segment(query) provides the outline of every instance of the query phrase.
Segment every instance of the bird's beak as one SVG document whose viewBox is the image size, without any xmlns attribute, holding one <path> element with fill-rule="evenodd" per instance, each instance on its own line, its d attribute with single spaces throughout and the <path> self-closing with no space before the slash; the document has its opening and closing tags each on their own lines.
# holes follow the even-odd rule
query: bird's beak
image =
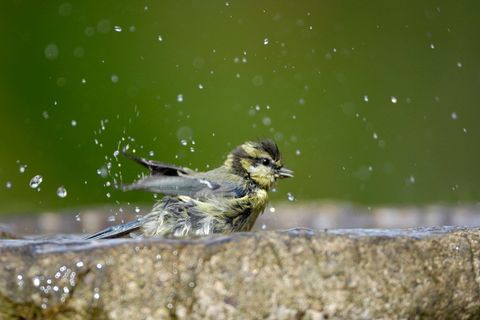
<svg viewBox="0 0 480 320">
<path fill-rule="evenodd" d="M 293 171 L 283 167 L 278 170 L 278 174 L 277 172 L 279 178 L 285 178 L 294 177 L 294 173 Z"/>
</svg>

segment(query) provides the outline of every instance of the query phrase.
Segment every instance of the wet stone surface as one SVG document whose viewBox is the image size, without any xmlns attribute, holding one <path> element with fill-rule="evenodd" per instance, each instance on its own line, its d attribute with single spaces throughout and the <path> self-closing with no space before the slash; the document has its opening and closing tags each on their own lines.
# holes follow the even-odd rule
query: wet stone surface
<svg viewBox="0 0 480 320">
<path fill-rule="evenodd" d="M 480 314 L 480 228 L 443 227 L 439 228 L 404 230 L 351 229 L 316 231 L 301 229 L 237 234 L 192 240 L 172 240 L 160 239 L 142 240 L 126 239 L 95 241 L 71 240 L 0 240 L 0 319 L 327 319 L 367 319 L 378 318 L 401 319 L 418 317 L 436 319 L 452 318 L 477 319 Z"/>
</svg>

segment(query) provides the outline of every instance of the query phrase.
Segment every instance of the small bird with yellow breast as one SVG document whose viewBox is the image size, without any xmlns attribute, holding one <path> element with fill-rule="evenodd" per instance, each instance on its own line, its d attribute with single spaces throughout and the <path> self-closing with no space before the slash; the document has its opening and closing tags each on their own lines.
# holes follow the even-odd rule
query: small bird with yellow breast
<svg viewBox="0 0 480 320">
<path fill-rule="evenodd" d="M 90 236 L 85 239 L 100 239 L 115 238 L 127 235 L 135 237 L 176 237 L 180 238 L 206 235 L 216 233 L 226 233 L 251 230 L 257 218 L 266 208 L 268 201 L 268 192 L 277 180 L 282 178 L 293 177 L 293 172 L 285 167 L 276 143 L 270 140 L 249 141 L 239 146 L 230 152 L 222 166 L 206 172 L 196 172 L 188 168 L 167 164 L 130 155 L 128 157 L 149 169 L 151 174 L 130 185 L 125 186 L 123 190 L 144 190 L 164 194 L 163 198 L 154 205 L 152 211 L 146 215 L 133 221 L 111 227 Z"/>
</svg>

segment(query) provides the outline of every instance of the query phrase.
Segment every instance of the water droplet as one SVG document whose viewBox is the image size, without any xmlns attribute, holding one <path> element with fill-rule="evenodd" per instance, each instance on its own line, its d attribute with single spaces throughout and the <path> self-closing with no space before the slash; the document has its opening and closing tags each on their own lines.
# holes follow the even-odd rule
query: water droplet
<svg viewBox="0 0 480 320">
<path fill-rule="evenodd" d="M 182 146 L 187 146 L 188 144 L 187 140 L 183 139 L 182 140 L 181 138 L 180 143 Z"/>
<path fill-rule="evenodd" d="M 44 51 L 45 57 L 49 60 L 54 60 L 58 57 L 59 53 L 59 51 L 58 47 L 55 43 L 51 43 L 46 46 Z"/>
<path fill-rule="evenodd" d="M 204 86 L 202 84 L 198 84 L 198 87 L 200 90 L 204 88 Z"/>
<path fill-rule="evenodd" d="M 263 44 L 266 45 L 268 45 L 269 41 L 269 39 L 268 38 L 264 38 L 263 40 Z"/>
<path fill-rule="evenodd" d="M 458 117 L 456 112 L 452 112 L 451 115 L 452 120 L 456 120 Z"/>
<path fill-rule="evenodd" d="M 159 36 L 157 37 L 158 41 L 162 42 L 163 40 L 163 39 L 161 35 L 157 35 Z"/>
<path fill-rule="evenodd" d="M 272 123 L 272 122 L 271 118 L 267 117 L 265 117 L 262 119 L 262 123 L 266 126 L 270 126 Z"/>
<path fill-rule="evenodd" d="M 24 173 L 27 167 L 27 165 L 20 165 L 19 167 L 19 171 L 20 173 Z"/>
<path fill-rule="evenodd" d="M 430 47 L 431 49 L 435 49 L 435 45 L 432 43 L 431 42 Z"/>
<path fill-rule="evenodd" d="M 262 224 L 261 229 L 264 230 L 267 228 L 266 224 Z"/>
<path fill-rule="evenodd" d="M 59 6 L 58 11 L 59 15 L 64 16 L 69 16 L 71 14 L 72 10 L 72 5 L 70 3 L 66 2 Z"/>
<path fill-rule="evenodd" d="M 458 68 L 461 68 L 463 66 L 462 62 L 457 62 L 456 64 Z"/>
<path fill-rule="evenodd" d="M 71 120 L 71 125 L 72 127 L 76 127 L 77 125 L 77 121 L 75 120 Z"/>
<path fill-rule="evenodd" d="M 288 194 L 287 192 L 287 197 L 288 201 L 295 201 L 295 198 L 293 194 L 289 192 Z"/>
<path fill-rule="evenodd" d="M 252 79 L 252 84 L 257 87 L 262 86 L 264 84 L 264 80 L 262 76 L 260 75 L 255 75 Z"/>
<path fill-rule="evenodd" d="M 106 19 L 101 19 L 97 24 L 97 32 L 104 34 L 109 33 L 111 29 L 111 23 L 110 21 Z"/>
<path fill-rule="evenodd" d="M 409 182 L 413 184 L 417 181 L 416 180 L 415 176 L 411 175 L 409 178 Z"/>
<path fill-rule="evenodd" d="M 38 277 L 34 277 L 32 280 L 34 286 L 37 287 L 40 285 L 40 279 Z"/>
<path fill-rule="evenodd" d="M 391 96 L 391 102 L 395 104 L 397 103 L 397 97 L 393 96 Z"/>
<path fill-rule="evenodd" d="M 369 101 L 369 98 L 366 94 L 363 98 L 364 101 L 367 102 Z"/>
<path fill-rule="evenodd" d="M 80 220 L 81 222 L 81 218 L 80 214 L 76 214 L 78 215 L 75 215 L 75 220 L 79 222 Z"/>
<path fill-rule="evenodd" d="M 102 167 L 96 170 L 97 174 L 104 178 L 106 178 L 108 174 L 108 170 L 107 167 L 103 166 Z"/>
<path fill-rule="evenodd" d="M 301 150 L 297 149 L 295 152 L 295 153 L 297 156 L 301 155 Z"/>
<path fill-rule="evenodd" d="M 67 191 L 65 187 L 64 186 L 60 186 L 57 190 L 56 195 L 57 193 L 57 196 L 61 198 L 65 198 L 67 195 Z"/>
<path fill-rule="evenodd" d="M 140 208 L 139 207 L 135 207 L 134 211 L 137 213 L 141 212 L 140 211 Z"/>
<path fill-rule="evenodd" d="M 192 145 L 189 149 L 191 153 L 192 151 L 192 153 L 196 151 L 195 150 L 193 146 Z"/>
<path fill-rule="evenodd" d="M 149 156 L 152 157 L 155 155 L 155 152 L 152 150 L 148 152 Z"/>
<path fill-rule="evenodd" d="M 116 221 L 116 216 L 115 215 L 111 215 L 107 217 L 107 221 L 112 222 Z"/>
<path fill-rule="evenodd" d="M 111 76 L 111 79 L 112 83 L 118 83 L 119 79 L 118 75 L 114 74 Z"/>
<path fill-rule="evenodd" d="M 12 182 L 11 181 L 7 181 L 5 184 L 5 187 L 8 189 L 12 188 Z"/>
<path fill-rule="evenodd" d="M 270 207 L 269 210 L 271 213 L 275 213 L 276 209 L 275 207 Z"/>
<path fill-rule="evenodd" d="M 35 188 L 39 187 L 39 186 L 43 181 L 43 177 L 40 175 L 36 175 L 31 179 L 29 184 L 31 188 L 35 189 Z"/>
<path fill-rule="evenodd" d="M 377 140 L 378 139 L 378 135 L 375 131 L 373 134 L 373 139 Z"/>
<path fill-rule="evenodd" d="M 114 31 L 117 32 L 121 32 L 122 30 L 123 29 L 119 26 L 114 26 Z"/>
<path fill-rule="evenodd" d="M 182 102 L 184 101 L 184 98 L 183 94 L 178 94 L 177 97 L 177 102 L 181 103 Z"/>
<path fill-rule="evenodd" d="M 463 132 L 466 133 L 467 133 L 467 129 L 465 128 L 463 128 Z"/>
<path fill-rule="evenodd" d="M 83 261 L 79 261 L 76 263 L 76 267 L 79 268 L 83 267 L 84 266 L 84 262 Z"/>
</svg>

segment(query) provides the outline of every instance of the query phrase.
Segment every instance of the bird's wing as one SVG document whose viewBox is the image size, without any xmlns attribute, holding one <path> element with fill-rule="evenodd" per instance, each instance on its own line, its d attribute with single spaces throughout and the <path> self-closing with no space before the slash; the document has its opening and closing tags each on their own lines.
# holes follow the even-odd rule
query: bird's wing
<svg viewBox="0 0 480 320">
<path fill-rule="evenodd" d="M 96 240 L 101 239 L 118 238 L 126 235 L 138 229 L 142 226 L 143 222 L 139 219 L 137 219 L 126 223 L 110 227 L 96 233 L 85 238 L 85 240 Z"/>
<path fill-rule="evenodd" d="M 235 197 L 242 197 L 247 193 L 246 188 L 242 185 L 231 182 L 220 182 L 216 179 L 202 176 L 163 176 L 153 175 L 141 179 L 129 185 L 123 187 L 124 191 L 135 190 L 144 190 L 169 195 L 184 195 L 196 198 L 207 198 L 212 196 Z"/>
<path fill-rule="evenodd" d="M 175 176 L 184 175 L 188 175 L 194 172 L 190 169 L 156 161 L 147 159 L 130 154 L 124 153 L 125 156 L 130 159 L 148 168 L 152 175 Z"/>
</svg>

